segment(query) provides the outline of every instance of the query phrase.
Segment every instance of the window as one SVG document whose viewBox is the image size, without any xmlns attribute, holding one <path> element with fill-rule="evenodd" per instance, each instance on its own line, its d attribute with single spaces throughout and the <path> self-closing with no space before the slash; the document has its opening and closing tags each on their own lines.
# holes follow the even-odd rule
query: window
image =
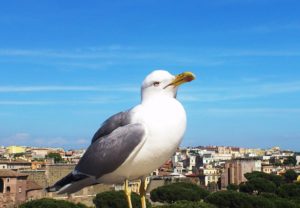
<svg viewBox="0 0 300 208">
<path fill-rule="evenodd" d="M 6 189 L 6 193 L 10 193 L 10 186 L 7 186 Z"/>
<path fill-rule="evenodd" d="M 20 194 L 22 192 L 22 188 L 20 186 L 18 190 L 19 192 Z"/>
<path fill-rule="evenodd" d="M 7 182 L 11 181 L 10 180 L 10 178 L 7 178 Z"/>
<path fill-rule="evenodd" d="M 2 179 L 0 179 L 0 193 L 3 193 L 4 184 Z"/>
</svg>

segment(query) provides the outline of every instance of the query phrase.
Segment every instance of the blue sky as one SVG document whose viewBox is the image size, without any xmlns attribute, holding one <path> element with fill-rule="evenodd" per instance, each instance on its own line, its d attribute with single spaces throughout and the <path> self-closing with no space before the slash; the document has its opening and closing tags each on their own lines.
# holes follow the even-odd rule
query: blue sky
<svg viewBox="0 0 300 208">
<path fill-rule="evenodd" d="M 93 134 L 104 120 L 112 114 L 131 107 L 140 102 L 139 91 L 141 82 L 148 73 L 155 69 L 165 69 L 175 74 L 185 71 L 193 71 L 197 76 L 197 80 L 181 87 L 178 98 L 184 105 L 188 114 L 188 128 L 182 145 L 226 145 L 268 148 L 274 146 L 279 146 L 285 149 L 300 150 L 300 17 L 299 9 L 300 2 L 296 0 L 218 0 L 176 1 L 172 0 L 110 1 L 81 1 L 30 0 L 0 2 L 0 145 L 62 146 L 67 149 L 74 148 L 87 147 Z"/>
</svg>

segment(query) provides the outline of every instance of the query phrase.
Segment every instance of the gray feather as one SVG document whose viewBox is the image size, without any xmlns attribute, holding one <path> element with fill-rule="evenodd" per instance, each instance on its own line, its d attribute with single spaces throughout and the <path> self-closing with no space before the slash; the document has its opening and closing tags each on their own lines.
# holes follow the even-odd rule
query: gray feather
<svg viewBox="0 0 300 208">
<path fill-rule="evenodd" d="M 91 143 L 93 143 L 104 136 L 108 135 L 112 132 L 119 127 L 124 126 L 130 123 L 130 111 L 126 111 L 124 112 L 120 112 L 114 115 L 109 118 L 103 123 L 99 129 L 94 135 Z"/>
<path fill-rule="evenodd" d="M 145 127 L 141 124 L 131 124 L 119 127 L 113 131 L 108 135 L 104 136 L 99 139 L 95 140 L 89 147 L 77 165 L 75 170 L 83 174 L 94 176 L 98 178 L 105 174 L 112 172 L 120 166 L 127 158 L 130 154 L 141 142 L 145 140 Z"/>
</svg>

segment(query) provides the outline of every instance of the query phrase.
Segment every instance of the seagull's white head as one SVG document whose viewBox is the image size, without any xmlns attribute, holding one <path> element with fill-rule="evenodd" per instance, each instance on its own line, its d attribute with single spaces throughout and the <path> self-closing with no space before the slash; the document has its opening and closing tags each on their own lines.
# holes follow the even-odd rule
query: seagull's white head
<svg viewBox="0 0 300 208">
<path fill-rule="evenodd" d="M 149 99 L 169 97 L 170 98 L 175 98 L 177 93 L 178 87 L 180 85 L 187 82 L 191 81 L 195 79 L 195 75 L 193 73 L 189 72 L 185 72 L 175 76 L 166 71 L 162 70 L 156 70 L 152 72 L 143 80 L 141 91 L 142 98 L 142 102 L 143 102 Z"/>
</svg>

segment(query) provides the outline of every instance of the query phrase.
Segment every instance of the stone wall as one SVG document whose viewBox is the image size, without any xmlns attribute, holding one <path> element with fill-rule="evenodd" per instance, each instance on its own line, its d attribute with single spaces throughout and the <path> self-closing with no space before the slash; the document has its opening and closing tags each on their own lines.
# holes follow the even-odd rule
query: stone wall
<svg viewBox="0 0 300 208">
<path fill-rule="evenodd" d="M 24 170 L 20 171 L 20 172 L 28 175 L 28 180 L 34 181 L 35 182 L 42 187 L 47 187 L 48 185 L 47 178 L 45 176 L 45 170 Z"/>
<path fill-rule="evenodd" d="M 29 175 L 28 179 L 33 181 L 44 188 L 45 188 L 54 184 L 54 183 L 73 171 L 75 164 L 53 164 L 49 165 L 46 165 L 45 170 L 25 170 L 21 172 Z M 86 205 L 91 206 L 93 205 L 92 201 L 95 195 L 98 193 L 105 191 L 112 190 L 111 185 L 98 184 L 96 185 L 90 186 L 83 189 L 69 196 L 67 194 L 59 195 L 55 193 L 48 193 L 44 192 L 42 196 L 44 197 L 48 197 L 52 198 L 69 200 L 69 201 L 85 203 Z"/>
</svg>

